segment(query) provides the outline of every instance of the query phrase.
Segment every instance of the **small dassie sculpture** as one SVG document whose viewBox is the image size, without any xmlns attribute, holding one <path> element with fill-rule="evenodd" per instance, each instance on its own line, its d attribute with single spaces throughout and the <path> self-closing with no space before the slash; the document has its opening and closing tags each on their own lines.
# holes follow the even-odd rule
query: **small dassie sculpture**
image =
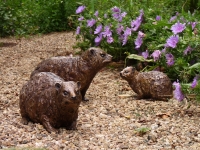
<svg viewBox="0 0 200 150">
<path fill-rule="evenodd" d="M 162 99 L 166 98 L 167 96 L 168 98 L 172 97 L 172 92 L 173 90 L 171 81 L 166 74 L 163 73 L 158 71 L 140 72 L 139 72 L 133 67 L 127 67 L 120 72 L 120 76 L 127 81 L 134 92 L 137 93 L 139 99 L 145 98 Z"/>
<path fill-rule="evenodd" d="M 64 79 L 66 81 L 80 81 L 81 85 L 81 92 L 82 98 L 83 100 L 87 100 L 85 97 L 86 92 L 90 85 L 90 84 L 97 73 L 98 72 L 109 63 L 112 61 L 112 56 L 108 54 L 99 48 L 92 47 L 87 50 L 88 51 L 83 52 L 81 56 L 73 57 L 67 56 L 53 57 L 49 59 L 47 59 L 38 64 L 38 65 L 33 72 L 32 71 L 31 77 L 35 74 L 39 72 L 52 72 Z"/>
<path fill-rule="evenodd" d="M 41 123 L 45 127 L 48 132 L 57 132 L 56 128 L 63 127 L 67 129 L 76 129 L 76 123 L 78 116 L 78 109 L 81 102 L 82 98 L 80 91 L 80 82 L 76 82 L 70 81 L 64 82 L 64 80 L 58 76 L 52 73 L 48 72 L 42 72 L 33 76 L 32 79 L 27 82 L 22 88 L 20 92 L 20 102 L 19 100 L 20 111 L 22 118 L 22 122 L 27 125 L 29 120 L 37 123 Z"/>
</svg>

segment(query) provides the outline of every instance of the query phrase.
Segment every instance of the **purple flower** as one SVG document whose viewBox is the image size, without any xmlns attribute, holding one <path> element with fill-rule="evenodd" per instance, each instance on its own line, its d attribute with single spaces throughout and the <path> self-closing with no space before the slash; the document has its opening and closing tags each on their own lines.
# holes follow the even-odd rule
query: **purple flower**
<svg viewBox="0 0 200 150">
<path fill-rule="evenodd" d="M 161 53 L 165 54 L 166 52 L 167 45 L 165 45 L 165 46 L 161 51 Z"/>
<path fill-rule="evenodd" d="M 189 45 L 184 51 L 184 55 L 188 55 L 186 54 L 191 53 L 192 49 L 193 50 Z"/>
<path fill-rule="evenodd" d="M 192 85 L 191 83 L 191 88 L 195 88 L 196 87 L 198 83 L 197 79 L 197 75 L 193 80 Z"/>
<path fill-rule="evenodd" d="M 110 29 L 110 26 L 105 26 L 104 29 L 103 35 L 104 37 L 111 36 L 112 36 L 112 33 Z"/>
<path fill-rule="evenodd" d="M 79 19 L 78 17 L 78 21 L 80 21 L 84 20 L 84 17 L 82 15 Z"/>
<path fill-rule="evenodd" d="M 120 16 L 125 17 L 127 13 L 125 12 L 124 12 L 120 14 L 122 15 Z"/>
<path fill-rule="evenodd" d="M 98 12 L 98 11 L 97 12 L 96 10 L 94 14 L 97 18 L 99 13 Z"/>
<path fill-rule="evenodd" d="M 124 36 L 123 34 L 122 38 L 122 42 L 123 40 L 122 46 L 126 44 L 128 39 L 128 36 Z"/>
<path fill-rule="evenodd" d="M 142 52 L 142 56 L 146 59 L 149 57 L 149 53 L 147 49 L 145 52 Z"/>
<path fill-rule="evenodd" d="M 131 28 L 127 27 L 126 26 L 126 30 L 125 30 L 123 35 L 120 37 L 122 37 L 122 41 L 123 41 L 122 45 L 125 45 L 127 43 L 128 37 L 129 36 L 131 35 Z"/>
<path fill-rule="evenodd" d="M 94 32 L 94 34 L 99 34 L 102 30 L 102 24 L 101 24 L 99 25 L 98 25 Z"/>
<path fill-rule="evenodd" d="M 80 34 L 80 26 L 78 26 L 76 30 L 76 33 L 77 35 Z"/>
<path fill-rule="evenodd" d="M 120 22 L 121 22 L 123 17 L 125 17 L 127 13 L 125 12 L 121 13 L 121 10 L 117 7 L 116 6 L 111 9 L 113 12 L 112 17 L 113 15 L 113 18 L 119 21 Z"/>
<path fill-rule="evenodd" d="M 136 48 L 135 46 L 136 49 L 140 48 L 143 42 L 142 38 L 139 36 L 138 36 L 135 41 Z"/>
<path fill-rule="evenodd" d="M 191 22 L 192 30 L 194 29 L 197 23 L 198 22 Z"/>
<path fill-rule="evenodd" d="M 104 14 L 104 18 L 107 18 L 107 14 Z"/>
<path fill-rule="evenodd" d="M 165 55 L 165 56 L 167 60 L 167 65 L 170 66 L 174 65 L 174 56 L 170 53 L 168 54 Z"/>
<path fill-rule="evenodd" d="M 172 16 L 174 17 L 171 17 L 169 22 L 171 22 L 175 20 L 176 20 L 177 16 Z"/>
<path fill-rule="evenodd" d="M 177 43 L 178 43 L 179 39 L 180 38 L 176 35 L 172 35 L 174 36 L 170 36 L 167 40 L 167 45 L 170 47 L 175 48 Z"/>
<path fill-rule="evenodd" d="M 119 24 L 116 30 L 118 35 L 122 35 L 121 34 L 124 29 L 124 27 L 120 24 Z"/>
<path fill-rule="evenodd" d="M 76 11 L 76 15 L 77 14 L 81 13 L 85 10 L 86 6 L 79 6 Z"/>
<path fill-rule="evenodd" d="M 92 27 L 96 22 L 96 20 L 94 19 L 90 19 L 92 20 L 87 20 L 87 25 L 88 27 Z"/>
<path fill-rule="evenodd" d="M 156 61 L 160 58 L 161 54 L 160 50 L 156 50 L 150 55 L 153 57 L 154 61 Z"/>
<path fill-rule="evenodd" d="M 126 36 L 132 35 L 131 34 L 131 28 L 127 27 L 126 27 L 126 29 L 124 33 Z"/>
<path fill-rule="evenodd" d="M 174 98 L 178 100 L 178 101 L 182 101 L 184 98 L 184 96 L 181 90 L 181 86 L 179 82 L 177 81 L 178 82 L 174 82 L 173 85 L 175 87 L 175 91 L 174 89 L 173 94 Z"/>
<path fill-rule="evenodd" d="M 107 36 L 107 41 L 108 43 L 112 43 L 114 41 L 112 37 L 111 36 Z"/>
<path fill-rule="evenodd" d="M 185 28 L 185 23 L 183 24 L 179 22 L 175 23 L 174 25 L 172 25 L 171 29 L 174 34 L 181 33 L 186 27 Z"/>
<path fill-rule="evenodd" d="M 131 26 L 133 31 L 137 31 L 140 26 L 142 22 L 144 13 L 143 10 L 140 10 L 140 14 L 136 19 L 135 21 L 134 19 L 131 23 Z"/>
<path fill-rule="evenodd" d="M 156 16 L 156 21 L 160 21 L 161 19 L 161 17 L 160 16 Z"/>
<path fill-rule="evenodd" d="M 118 7 L 114 6 L 111 10 L 115 13 L 117 12 L 120 13 L 121 11 Z"/>
<path fill-rule="evenodd" d="M 96 46 L 98 46 L 101 42 L 102 38 L 102 34 L 98 34 L 100 35 L 96 37 L 95 40 Z"/>
<path fill-rule="evenodd" d="M 139 36 L 142 38 L 146 37 L 145 36 L 145 34 L 143 32 L 139 31 L 138 33 L 138 37 Z"/>
</svg>

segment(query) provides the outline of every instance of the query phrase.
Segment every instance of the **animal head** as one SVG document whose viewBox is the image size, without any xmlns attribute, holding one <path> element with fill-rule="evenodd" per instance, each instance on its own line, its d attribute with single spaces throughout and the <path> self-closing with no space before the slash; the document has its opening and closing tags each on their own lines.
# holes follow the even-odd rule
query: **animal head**
<svg viewBox="0 0 200 150">
<path fill-rule="evenodd" d="M 136 67 L 129 66 L 131 67 L 127 67 L 123 69 L 120 73 L 120 76 L 124 79 L 130 79 L 134 76 L 137 71 L 135 68 Z"/>
<path fill-rule="evenodd" d="M 86 59 L 90 60 L 88 61 L 92 63 L 90 64 L 99 64 L 100 67 L 102 67 L 106 65 L 112 61 L 112 56 L 106 53 L 106 52 L 99 48 L 93 47 L 90 48 L 86 51 L 87 55 L 86 57 L 89 57 Z"/>
<path fill-rule="evenodd" d="M 82 97 L 80 93 L 80 88 L 81 86 L 79 81 L 76 82 L 72 81 L 67 81 L 69 82 L 56 83 L 55 85 L 57 92 L 58 90 L 59 98 L 59 102 L 63 104 L 76 103 L 82 102 L 81 101 L 81 99 Z"/>
</svg>

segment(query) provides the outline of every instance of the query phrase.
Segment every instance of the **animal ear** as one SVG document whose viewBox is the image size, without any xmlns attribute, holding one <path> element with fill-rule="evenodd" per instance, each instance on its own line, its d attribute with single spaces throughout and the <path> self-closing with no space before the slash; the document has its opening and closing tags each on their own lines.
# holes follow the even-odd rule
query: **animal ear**
<svg viewBox="0 0 200 150">
<path fill-rule="evenodd" d="M 95 53 L 95 50 L 93 49 L 91 49 L 89 50 L 92 55 L 96 54 Z"/>
<path fill-rule="evenodd" d="M 61 87 L 61 84 L 60 83 L 56 83 L 55 86 L 58 91 Z"/>
<path fill-rule="evenodd" d="M 79 89 L 81 88 L 81 84 L 78 80 L 77 82 L 77 85 Z"/>
</svg>

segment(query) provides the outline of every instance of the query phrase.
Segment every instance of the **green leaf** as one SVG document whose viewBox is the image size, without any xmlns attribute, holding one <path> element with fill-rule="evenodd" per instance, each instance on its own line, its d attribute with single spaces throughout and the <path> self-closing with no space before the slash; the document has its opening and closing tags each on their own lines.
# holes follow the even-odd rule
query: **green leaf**
<svg viewBox="0 0 200 150">
<path fill-rule="evenodd" d="M 142 56 L 136 55 L 137 54 L 132 54 L 126 57 L 129 59 L 134 59 L 144 62 L 153 62 L 153 59 L 146 59 Z"/>
<path fill-rule="evenodd" d="M 195 63 L 195 64 L 189 67 L 189 69 L 200 69 L 200 63 Z"/>
</svg>

